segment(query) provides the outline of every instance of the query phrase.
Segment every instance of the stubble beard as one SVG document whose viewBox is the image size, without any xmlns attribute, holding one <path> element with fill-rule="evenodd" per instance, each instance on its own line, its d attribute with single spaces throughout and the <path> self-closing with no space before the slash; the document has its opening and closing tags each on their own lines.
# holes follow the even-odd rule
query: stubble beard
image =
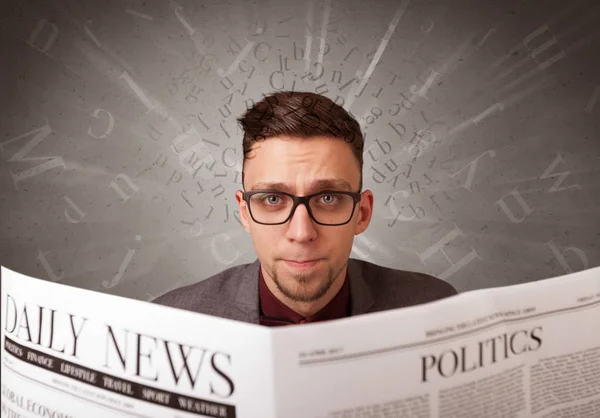
<svg viewBox="0 0 600 418">
<path fill-rule="evenodd" d="M 278 290 L 287 298 L 295 302 L 314 302 L 319 300 L 325 295 L 341 272 L 345 266 L 343 266 L 336 271 L 330 265 L 327 270 L 327 279 L 320 282 L 318 287 L 310 293 L 299 293 L 285 284 L 279 275 L 276 268 L 271 268 L 270 275 Z M 301 287 L 311 282 L 312 274 L 297 274 L 292 274 L 291 279 Z"/>
</svg>

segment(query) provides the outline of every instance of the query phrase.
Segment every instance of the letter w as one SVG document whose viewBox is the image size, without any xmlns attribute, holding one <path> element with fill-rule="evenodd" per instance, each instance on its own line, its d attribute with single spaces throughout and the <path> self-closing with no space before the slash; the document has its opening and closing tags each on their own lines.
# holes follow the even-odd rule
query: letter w
<svg viewBox="0 0 600 418">
<path fill-rule="evenodd" d="M 0 152 L 4 153 L 3 146 L 11 143 L 27 136 L 33 135 L 32 139 L 28 142 L 10 158 L 6 162 L 19 162 L 43 160 L 44 162 L 38 165 L 22 171 L 16 174 L 9 170 L 14 182 L 16 188 L 18 191 L 18 182 L 42 173 L 52 168 L 60 166 L 66 170 L 66 166 L 62 157 L 34 157 L 24 158 L 27 154 L 48 136 L 52 131 L 47 118 L 46 125 L 41 128 L 35 129 L 22 135 L 0 143 Z"/>
<path fill-rule="evenodd" d="M 196 373 L 193 378 L 188 363 L 188 356 L 194 347 L 190 347 L 184 346 L 188 349 L 185 353 L 183 344 L 178 344 L 182 359 L 183 365 L 177 373 L 173 362 L 173 358 L 170 350 L 168 341 L 164 341 L 168 359 L 175 382 L 178 384 L 181 378 L 184 368 L 188 376 L 193 390 L 196 383 L 200 369 L 202 365 L 206 351 L 205 349 L 202 349 L 202 353 Z"/>
</svg>

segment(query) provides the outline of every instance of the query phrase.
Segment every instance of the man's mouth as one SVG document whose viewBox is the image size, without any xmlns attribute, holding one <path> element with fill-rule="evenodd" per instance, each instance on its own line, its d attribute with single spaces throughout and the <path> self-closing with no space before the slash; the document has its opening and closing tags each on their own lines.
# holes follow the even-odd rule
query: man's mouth
<svg viewBox="0 0 600 418">
<path fill-rule="evenodd" d="M 322 259 L 315 259 L 313 260 L 284 260 L 285 263 L 289 266 L 295 268 L 306 268 L 311 267 L 317 264 Z"/>
</svg>

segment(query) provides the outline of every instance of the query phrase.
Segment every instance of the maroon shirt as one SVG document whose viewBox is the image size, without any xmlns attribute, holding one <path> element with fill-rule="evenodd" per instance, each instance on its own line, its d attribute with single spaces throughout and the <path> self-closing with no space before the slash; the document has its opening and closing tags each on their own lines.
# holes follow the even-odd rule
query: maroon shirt
<svg viewBox="0 0 600 418">
<path fill-rule="evenodd" d="M 348 272 L 340 290 L 332 300 L 328 304 L 315 314 L 305 317 L 297 313 L 288 307 L 275 297 L 266 284 L 260 267 L 259 269 L 259 286 L 260 314 L 260 325 L 271 326 L 291 325 L 336 319 L 350 316 L 350 294 Z"/>
</svg>

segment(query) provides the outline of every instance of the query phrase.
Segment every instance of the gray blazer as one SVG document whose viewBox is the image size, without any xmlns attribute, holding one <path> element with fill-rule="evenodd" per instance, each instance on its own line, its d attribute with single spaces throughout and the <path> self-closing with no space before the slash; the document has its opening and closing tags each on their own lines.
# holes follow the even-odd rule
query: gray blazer
<svg viewBox="0 0 600 418">
<path fill-rule="evenodd" d="M 429 302 L 457 294 L 457 292 L 451 284 L 426 274 L 393 269 L 377 265 L 366 261 L 350 258 L 348 262 L 348 275 L 350 283 L 351 316 L 391 309 L 406 307 Z M 172 290 L 156 298 L 151 302 L 159 304 L 206 314 L 255 324 L 259 324 L 259 274 L 260 262 L 258 259 L 252 263 L 235 266 L 199 282 Z"/>
</svg>

